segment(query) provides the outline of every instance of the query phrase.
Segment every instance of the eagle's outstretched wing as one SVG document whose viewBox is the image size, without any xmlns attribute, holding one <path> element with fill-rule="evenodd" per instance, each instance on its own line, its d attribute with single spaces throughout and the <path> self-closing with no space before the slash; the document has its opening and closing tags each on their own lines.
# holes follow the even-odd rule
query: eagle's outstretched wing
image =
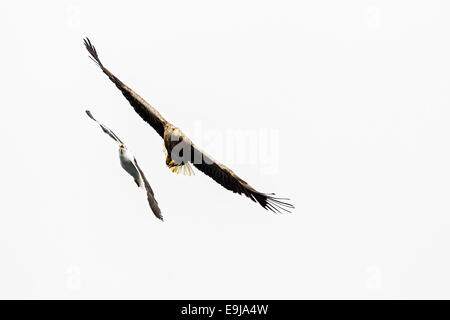
<svg viewBox="0 0 450 320">
<path fill-rule="evenodd" d="M 96 50 L 88 38 L 85 38 L 84 43 L 86 48 L 90 54 L 90 58 L 97 64 L 122 93 L 142 119 L 143 119 L 153 127 L 162 138 L 164 135 L 164 126 L 166 121 L 157 110 L 152 107 L 152 106 L 136 93 L 122 82 L 116 77 L 108 70 L 104 67 L 100 60 Z"/>
<path fill-rule="evenodd" d="M 224 165 L 216 161 L 191 143 L 192 153 L 192 162 L 195 167 L 210 177 L 215 181 L 227 189 L 236 193 L 243 194 L 252 200 L 260 204 L 263 208 L 275 212 L 288 211 L 295 206 L 284 201 L 289 199 L 275 197 L 274 194 L 269 194 L 258 192 Z M 96 63 L 109 78 L 120 90 L 138 114 L 156 130 L 160 136 L 164 139 L 164 126 L 169 123 L 162 117 L 158 111 L 132 90 L 123 83 L 103 66 L 94 47 L 87 37 L 84 41 L 86 48 L 90 54 L 90 58 Z M 154 200 L 153 195 L 148 201 Z M 194 161 L 200 157 L 201 161 Z"/>
<path fill-rule="evenodd" d="M 239 177 L 230 169 L 224 165 L 218 162 L 197 147 L 191 142 L 191 161 L 196 168 L 210 177 L 225 188 L 239 194 L 243 194 L 255 202 L 259 203 L 262 207 L 275 213 L 290 212 L 294 207 L 293 205 L 282 200 L 290 200 L 286 198 L 276 198 L 273 193 L 269 194 L 258 192 L 245 181 Z"/>
<path fill-rule="evenodd" d="M 140 174 L 143 181 L 144 181 L 144 185 L 147 193 L 147 198 L 150 206 L 155 216 L 161 220 L 163 220 L 163 215 L 162 217 L 161 211 L 155 198 L 154 195 L 153 191 L 150 185 L 143 172 L 139 166 L 136 160 L 137 159 L 134 159 L 134 163 Z"/>
<path fill-rule="evenodd" d="M 89 110 L 86 110 L 86 114 L 93 120 L 98 123 L 102 130 L 119 144 L 122 144 L 123 146 L 123 143 L 114 132 L 101 123 L 99 121 L 95 119 Z"/>
</svg>

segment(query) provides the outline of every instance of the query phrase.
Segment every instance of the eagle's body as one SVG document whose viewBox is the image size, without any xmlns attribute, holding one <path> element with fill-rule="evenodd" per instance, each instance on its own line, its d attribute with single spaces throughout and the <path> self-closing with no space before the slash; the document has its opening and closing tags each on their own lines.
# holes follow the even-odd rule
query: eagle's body
<svg viewBox="0 0 450 320">
<path fill-rule="evenodd" d="M 166 165 L 170 168 L 172 172 L 181 173 L 189 175 L 193 175 L 194 173 L 189 163 L 190 162 L 194 163 L 190 158 L 189 154 L 190 152 L 189 147 L 192 143 L 182 132 L 179 128 L 178 128 L 169 123 L 166 123 L 164 127 L 164 132 L 163 136 L 165 152 L 166 156 Z"/>
<path fill-rule="evenodd" d="M 151 126 L 163 139 L 166 152 L 166 165 L 174 172 L 178 173 L 183 171 L 192 174 L 192 169 L 189 164 L 190 162 L 198 169 L 210 177 L 225 188 L 231 191 L 239 194 L 243 194 L 252 200 L 258 203 L 264 208 L 275 212 L 288 211 L 294 208 L 292 204 L 282 201 L 287 199 L 274 197 L 274 194 L 261 193 L 253 188 L 249 184 L 239 177 L 230 169 L 217 161 L 200 149 L 178 128 L 167 121 L 158 111 L 104 67 L 99 58 L 95 48 L 87 38 L 84 41 L 86 48 L 90 54 L 90 58 L 96 63 L 122 93 L 139 116 Z"/>
<path fill-rule="evenodd" d="M 168 154 L 170 155 L 173 149 L 180 141 L 179 139 L 183 136 L 180 129 L 176 127 L 169 123 L 166 123 L 164 127 L 164 133 L 163 135 L 164 145 Z"/>
</svg>

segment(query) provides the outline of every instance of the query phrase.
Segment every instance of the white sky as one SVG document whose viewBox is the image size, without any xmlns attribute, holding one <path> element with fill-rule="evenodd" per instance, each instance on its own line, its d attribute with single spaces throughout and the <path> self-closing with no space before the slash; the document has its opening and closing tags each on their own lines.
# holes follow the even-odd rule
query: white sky
<svg viewBox="0 0 450 320">
<path fill-rule="evenodd" d="M 8 298 L 342 298 L 449 298 L 450 154 L 450 87 L 449 2 L 443 1 L 368 1 L 97 1 L 0 2 L 1 69 L 0 133 L 2 137 L 0 227 L 0 298 Z M 193 140 L 257 189 L 291 198 L 296 207 L 294 214 L 280 216 L 269 213 L 246 198 L 227 191 L 197 170 L 195 177 L 176 176 L 165 167 L 162 140 L 131 108 L 125 99 L 88 57 L 81 40 L 88 35 L 108 68 L 161 112 L 166 119 L 190 133 Z M 162 224 L 151 213 L 144 194 L 120 167 L 116 145 L 83 113 L 86 108 L 118 134 L 135 154 L 152 185 L 166 221 Z M 237 145 L 233 133 L 246 129 L 246 142 Z"/>
</svg>

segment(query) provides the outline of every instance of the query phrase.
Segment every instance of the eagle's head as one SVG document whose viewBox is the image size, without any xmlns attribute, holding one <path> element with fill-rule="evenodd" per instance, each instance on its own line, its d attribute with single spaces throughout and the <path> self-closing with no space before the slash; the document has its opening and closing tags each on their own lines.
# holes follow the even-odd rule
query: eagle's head
<svg viewBox="0 0 450 320">
<path fill-rule="evenodd" d="M 180 129 L 175 127 L 171 132 L 171 141 L 180 141 L 180 139 L 182 135 L 181 131 L 180 130 Z"/>
</svg>

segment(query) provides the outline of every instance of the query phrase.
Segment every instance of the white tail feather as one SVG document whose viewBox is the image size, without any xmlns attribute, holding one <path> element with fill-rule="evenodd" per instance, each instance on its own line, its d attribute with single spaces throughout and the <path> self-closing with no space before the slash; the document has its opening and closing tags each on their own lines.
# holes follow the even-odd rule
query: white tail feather
<svg viewBox="0 0 450 320">
<path fill-rule="evenodd" d="M 192 168 L 189 163 L 187 163 L 180 166 L 174 166 L 170 168 L 171 171 L 175 173 L 180 174 L 180 173 L 184 175 L 190 176 L 195 175 L 195 174 Z"/>
<path fill-rule="evenodd" d="M 191 176 L 195 175 L 195 173 L 190 164 L 188 163 L 186 163 L 180 166 L 175 166 L 169 167 L 170 170 L 175 173 L 180 174 L 180 173 L 184 175 Z M 163 149 L 164 153 L 166 157 L 168 156 L 168 152 L 164 144 Z"/>
</svg>

